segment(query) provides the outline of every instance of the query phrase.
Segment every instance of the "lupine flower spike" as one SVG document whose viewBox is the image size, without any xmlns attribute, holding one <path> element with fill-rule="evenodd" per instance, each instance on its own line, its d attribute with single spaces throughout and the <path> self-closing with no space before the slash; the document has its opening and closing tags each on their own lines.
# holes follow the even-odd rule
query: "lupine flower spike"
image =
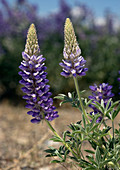
<svg viewBox="0 0 120 170">
<path fill-rule="evenodd" d="M 63 54 L 64 58 L 60 64 L 63 68 L 63 72 L 61 72 L 61 75 L 65 77 L 73 76 L 76 77 L 77 75 L 79 76 L 83 76 L 87 73 L 84 73 L 89 69 L 85 68 L 84 68 L 86 61 L 81 55 L 81 49 L 80 49 L 77 41 L 76 38 L 73 27 L 72 23 L 69 18 L 67 18 L 65 23 L 64 32 L 64 47 Z"/>
<path fill-rule="evenodd" d="M 20 83 L 25 86 L 23 88 L 22 86 L 22 91 L 27 94 L 23 96 L 23 99 L 25 99 L 27 104 L 26 107 L 30 109 L 30 111 L 26 112 L 30 115 L 32 115 L 33 119 L 30 121 L 33 123 L 38 123 L 43 119 L 50 121 L 58 117 L 58 112 L 54 110 L 56 109 L 53 105 L 53 100 L 54 99 L 50 98 L 51 94 L 49 91 L 50 86 L 45 84 L 48 83 L 48 79 L 46 79 L 47 72 L 46 74 L 45 69 L 46 71 L 45 62 L 44 64 L 45 58 L 44 59 L 42 55 L 39 55 L 40 51 L 39 47 L 38 42 L 36 31 L 34 24 L 31 24 L 31 25 L 28 31 L 27 39 L 24 52 L 22 53 L 23 61 L 22 61 L 20 66 L 19 67 L 22 71 L 18 72 L 20 73 L 18 74 L 22 76 L 22 80 L 20 80 Z"/>
<path fill-rule="evenodd" d="M 94 104 L 96 100 L 97 102 L 101 103 L 102 98 L 104 102 L 104 106 L 106 107 L 108 100 L 114 96 L 115 95 L 111 92 L 112 86 L 105 83 L 103 83 L 98 86 L 95 84 L 94 86 L 90 86 L 91 91 L 92 89 L 92 94 L 93 95 L 89 96 L 89 100 L 90 98 Z M 100 122 L 101 121 L 103 116 L 101 112 L 94 106 L 91 104 L 88 106 L 94 110 L 89 114 L 95 114 L 99 113 L 102 115 L 98 118 L 97 122 Z M 110 104 L 111 106 L 111 103 Z"/>
</svg>

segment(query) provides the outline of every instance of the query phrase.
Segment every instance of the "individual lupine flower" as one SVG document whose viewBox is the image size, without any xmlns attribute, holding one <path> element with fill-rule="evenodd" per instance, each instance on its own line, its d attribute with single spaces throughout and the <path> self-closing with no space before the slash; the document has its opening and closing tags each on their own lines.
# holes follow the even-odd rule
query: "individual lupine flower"
<svg viewBox="0 0 120 170">
<path fill-rule="evenodd" d="M 119 83 L 119 90 L 120 88 L 120 77 L 117 78 L 119 79 L 117 79 Z M 120 76 L 120 69 L 118 72 Z M 120 95 L 120 91 L 118 94 Z"/>
<path fill-rule="evenodd" d="M 22 71 L 18 72 L 20 73 L 18 74 L 22 76 L 22 80 L 20 80 L 20 83 L 25 86 L 23 88 L 22 86 L 22 91 L 27 94 L 22 98 L 25 99 L 27 104 L 26 107 L 30 109 L 30 111 L 26 112 L 33 117 L 35 117 L 30 121 L 33 123 L 38 123 L 43 119 L 50 121 L 58 117 L 58 112 L 54 110 L 57 108 L 53 106 L 53 100 L 54 99 L 50 98 L 51 94 L 49 91 L 50 86 L 45 84 L 48 83 L 48 79 L 46 79 L 47 72 L 46 74 L 45 69 L 46 71 L 45 62 L 44 64 L 45 58 L 44 59 L 42 55 L 39 55 L 40 51 L 37 38 L 36 30 L 34 24 L 31 24 L 31 25 L 28 31 L 27 39 L 25 47 L 25 51 L 22 53 L 23 59 L 20 66 L 19 67 Z"/>
<path fill-rule="evenodd" d="M 72 23 L 69 18 L 67 18 L 65 23 L 64 32 L 64 47 L 63 54 L 64 58 L 60 64 L 63 68 L 63 72 L 61 72 L 61 75 L 65 77 L 73 76 L 76 77 L 77 75 L 79 76 L 83 76 L 87 73 L 84 73 L 89 69 L 85 68 L 84 68 L 86 61 L 81 55 L 81 49 L 80 49 L 78 44 L 76 38 L 74 31 L 74 29 Z"/>
<path fill-rule="evenodd" d="M 108 100 L 114 96 L 115 95 L 111 92 L 112 86 L 110 85 L 107 84 L 109 83 L 102 83 L 102 85 L 101 83 L 98 87 L 95 83 L 94 86 L 90 86 L 91 91 L 92 89 L 92 95 L 88 98 L 92 100 L 92 103 L 95 103 L 96 101 L 100 103 L 101 103 L 102 98 L 104 102 L 104 106 L 106 107 Z M 94 105 L 90 104 L 89 107 L 93 109 L 93 111 L 89 113 L 92 115 L 92 114 L 96 114 L 98 113 L 102 115 L 97 119 L 97 122 L 100 122 L 101 121 L 103 116 L 102 114 Z M 110 104 L 111 106 L 111 103 Z"/>
</svg>

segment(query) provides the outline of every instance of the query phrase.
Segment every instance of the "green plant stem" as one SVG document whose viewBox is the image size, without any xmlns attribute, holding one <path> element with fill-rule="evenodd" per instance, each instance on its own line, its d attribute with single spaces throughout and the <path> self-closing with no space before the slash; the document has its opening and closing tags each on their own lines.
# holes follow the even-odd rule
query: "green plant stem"
<svg viewBox="0 0 120 170">
<path fill-rule="evenodd" d="M 49 121 L 45 120 L 51 130 L 54 134 L 54 135 L 58 137 L 64 145 L 73 155 L 74 156 L 77 158 L 79 157 L 77 155 L 70 147 L 58 134 L 52 126 Z"/>
<path fill-rule="evenodd" d="M 76 89 L 79 100 L 81 107 L 83 113 L 88 123 L 90 123 L 89 119 L 88 118 L 85 110 L 83 106 L 83 104 L 81 98 L 79 89 L 78 82 L 76 77 L 73 77 Z"/>
</svg>

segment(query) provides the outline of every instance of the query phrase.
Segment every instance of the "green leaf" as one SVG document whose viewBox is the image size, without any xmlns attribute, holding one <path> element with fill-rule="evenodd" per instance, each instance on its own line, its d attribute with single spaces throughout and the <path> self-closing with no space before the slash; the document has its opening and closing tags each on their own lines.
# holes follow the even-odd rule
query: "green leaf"
<svg viewBox="0 0 120 170">
<path fill-rule="evenodd" d="M 94 116 L 91 123 L 90 124 L 90 130 L 92 128 L 95 122 L 95 116 Z"/>
<path fill-rule="evenodd" d="M 98 124 L 94 124 L 96 125 L 94 126 L 90 129 L 90 132 L 94 131 L 98 126 L 100 124 L 96 123 Z"/>
<path fill-rule="evenodd" d="M 111 103 L 111 107 L 107 110 L 106 114 L 112 111 L 113 109 L 120 101 L 118 101 L 114 102 L 112 105 Z"/>
<path fill-rule="evenodd" d="M 115 110 L 112 114 L 112 120 L 116 119 L 115 118 L 118 114 L 120 110 L 120 104 L 118 108 L 116 109 L 118 110 Z"/>
<path fill-rule="evenodd" d="M 104 100 L 102 98 L 101 103 L 101 107 L 104 108 Z"/>
<path fill-rule="evenodd" d="M 106 134 L 111 128 L 109 125 L 107 128 L 103 129 L 102 133 L 105 133 Z"/>
<path fill-rule="evenodd" d="M 94 149 L 96 149 L 97 145 L 96 147 L 96 143 L 90 140 L 89 141 L 89 142 L 93 148 Z"/>
<path fill-rule="evenodd" d="M 112 109 L 108 112 L 107 110 L 106 115 L 106 117 L 109 117 L 107 118 L 111 120 L 111 116 L 110 112 L 114 109 Z"/>
<path fill-rule="evenodd" d="M 104 111 L 103 107 L 99 104 L 101 103 L 96 102 L 96 104 L 94 103 L 91 104 L 94 105 L 97 109 L 103 113 Z"/>
<path fill-rule="evenodd" d="M 60 95 L 53 97 L 56 99 L 64 100 L 64 97 L 67 95 L 62 94 L 58 94 Z"/>
<path fill-rule="evenodd" d="M 96 154 L 94 153 L 96 152 L 86 149 L 84 151 L 92 154 Z"/>
<path fill-rule="evenodd" d="M 57 160 L 54 160 L 50 161 L 50 163 L 61 163 L 61 161 Z"/>
<path fill-rule="evenodd" d="M 120 161 L 120 157 L 118 157 L 116 161 L 118 161 L 116 162 Z"/>
<path fill-rule="evenodd" d="M 108 162 L 111 162 L 111 159 L 107 159 L 109 160 L 106 160 L 102 162 L 101 161 L 102 166 L 107 165 Z"/>
<path fill-rule="evenodd" d="M 55 149 L 48 149 L 44 150 L 46 153 L 53 153 L 57 150 Z"/>
<path fill-rule="evenodd" d="M 85 168 L 85 170 L 96 170 L 96 167 L 87 167 L 89 168 Z"/>
<path fill-rule="evenodd" d="M 55 153 L 62 161 L 63 159 L 62 155 L 57 151 L 59 150 L 56 150 Z"/>
<path fill-rule="evenodd" d="M 95 152 L 91 150 L 83 150 L 85 151 L 92 154 L 95 154 Z"/>
<path fill-rule="evenodd" d="M 76 130 L 71 133 L 73 134 L 81 134 L 82 132 L 80 130 Z"/>
<path fill-rule="evenodd" d="M 86 102 L 86 106 L 87 106 L 92 103 L 92 100 L 88 100 L 90 101 Z"/>
<path fill-rule="evenodd" d="M 94 159 L 93 156 L 86 156 L 87 158 L 92 164 L 97 166 L 97 164 Z"/>
<path fill-rule="evenodd" d="M 54 136 L 54 137 L 49 140 L 51 140 L 55 142 L 63 142 L 62 139 L 56 136 Z"/>
<path fill-rule="evenodd" d="M 111 102 L 112 98 L 110 98 L 107 103 L 105 110 L 105 112 L 106 112 Z"/>
<path fill-rule="evenodd" d="M 120 150 L 120 145 L 118 145 L 117 144 L 116 149 Z"/>
<path fill-rule="evenodd" d="M 115 102 L 110 106 L 113 108 L 118 104 L 120 103 L 120 100 L 119 100 Z"/>
<path fill-rule="evenodd" d="M 44 156 L 47 157 L 52 157 L 57 155 L 47 154 L 49 155 Z"/>
<path fill-rule="evenodd" d="M 62 101 L 62 103 L 61 101 L 59 105 L 61 106 L 63 104 L 69 102 L 67 101 Z"/>
<path fill-rule="evenodd" d="M 100 164 L 101 160 L 101 156 L 100 151 L 98 145 L 95 153 L 95 158 L 98 165 Z"/>
</svg>

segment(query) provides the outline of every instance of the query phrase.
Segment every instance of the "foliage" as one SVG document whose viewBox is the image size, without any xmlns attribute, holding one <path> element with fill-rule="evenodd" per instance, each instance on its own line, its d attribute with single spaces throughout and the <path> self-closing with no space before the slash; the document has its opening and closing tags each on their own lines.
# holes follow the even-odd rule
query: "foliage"
<svg viewBox="0 0 120 170">
<path fill-rule="evenodd" d="M 87 113 L 92 121 L 88 122 L 87 121 L 83 113 L 82 114 L 82 120 L 81 120 L 74 124 L 72 122 L 69 126 L 69 130 L 63 132 L 63 134 L 62 138 L 55 135 L 50 140 L 57 142 L 63 143 L 63 141 L 68 144 L 68 145 L 72 150 L 73 151 L 72 156 L 69 148 L 65 147 L 65 145 L 61 145 L 58 149 L 51 147 L 44 152 L 48 153 L 46 157 L 54 157 L 54 160 L 50 162 L 53 163 L 59 163 L 66 162 L 68 159 L 73 165 L 73 167 L 76 166 L 80 167 L 86 170 L 91 170 L 96 169 L 101 170 L 105 169 L 106 170 L 110 168 L 115 169 L 119 169 L 120 167 L 119 161 L 120 159 L 120 151 L 119 153 L 120 145 L 120 123 L 119 125 L 119 129 L 114 129 L 114 120 L 119 112 L 120 111 L 120 107 L 119 103 L 120 101 L 112 102 L 112 99 L 109 99 L 107 106 L 107 107 L 104 106 L 102 101 L 101 99 L 101 104 L 97 102 L 93 105 L 103 113 L 104 117 L 100 123 L 96 123 L 97 120 L 100 115 L 99 114 L 91 115 Z M 61 94 L 55 97 L 63 101 L 62 102 L 61 104 L 69 102 L 72 106 L 77 108 L 81 110 L 78 97 L 77 96 L 75 97 L 74 93 L 68 93 L 68 96 Z M 84 107 L 87 108 L 92 101 L 91 100 L 87 101 L 86 99 L 83 99 Z M 108 121 L 108 118 L 111 122 L 111 126 L 108 126 L 106 120 Z M 91 149 L 86 149 L 86 142 L 90 144 L 89 148 Z M 108 107 L 110 102 L 112 106 Z M 110 133 L 112 132 L 113 134 Z"/>
</svg>

